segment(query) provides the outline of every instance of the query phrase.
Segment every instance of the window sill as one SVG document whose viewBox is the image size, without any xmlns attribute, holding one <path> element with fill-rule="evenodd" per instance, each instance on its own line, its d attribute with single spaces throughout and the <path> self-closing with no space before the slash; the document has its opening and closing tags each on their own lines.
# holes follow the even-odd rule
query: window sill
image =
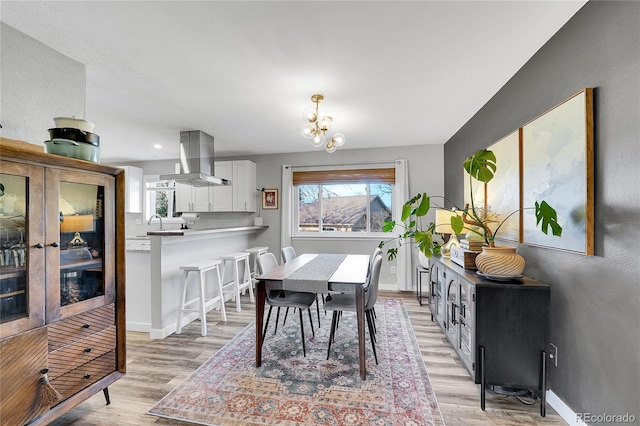
<svg viewBox="0 0 640 426">
<path fill-rule="evenodd" d="M 291 236 L 292 240 L 335 240 L 339 239 L 348 240 L 384 240 L 389 238 L 391 236 L 388 234 L 356 233 L 351 233 L 343 232 L 345 233 L 322 234 L 310 235 L 302 234 L 298 234 Z"/>
</svg>

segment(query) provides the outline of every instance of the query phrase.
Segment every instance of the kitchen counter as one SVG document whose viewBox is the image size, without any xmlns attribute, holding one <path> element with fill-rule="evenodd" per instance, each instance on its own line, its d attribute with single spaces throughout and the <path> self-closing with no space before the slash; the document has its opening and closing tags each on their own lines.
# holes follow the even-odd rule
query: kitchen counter
<svg viewBox="0 0 640 426">
<path fill-rule="evenodd" d="M 127 237 L 127 243 L 131 246 L 127 252 L 127 274 L 132 273 L 127 279 L 127 330 L 148 332 L 150 338 L 161 339 L 175 332 L 178 313 L 182 296 L 181 289 L 183 273 L 180 267 L 196 262 L 218 258 L 224 254 L 240 252 L 257 245 L 256 234 L 269 226 L 243 226 L 226 228 L 148 231 L 146 236 Z M 184 314 L 183 324 L 198 319 L 198 314 L 193 312 Z M 195 286 L 190 286 L 187 299 L 196 297 Z M 227 265 L 226 277 L 231 277 L 231 265 Z M 231 298 L 230 293 L 224 298 Z"/>
<path fill-rule="evenodd" d="M 224 228 L 204 229 L 186 229 L 184 230 L 180 229 L 176 230 L 148 231 L 147 234 L 149 236 L 188 236 L 212 234 L 227 233 L 241 232 L 250 231 L 255 231 L 268 228 L 268 226 L 247 226 L 243 227 Z"/>
</svg>

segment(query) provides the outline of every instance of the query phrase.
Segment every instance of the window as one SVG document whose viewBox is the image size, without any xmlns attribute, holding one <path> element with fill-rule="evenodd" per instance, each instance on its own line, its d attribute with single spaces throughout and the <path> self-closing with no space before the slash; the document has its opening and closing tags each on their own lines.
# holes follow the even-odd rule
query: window
<svg viewBox="0 0 640 426">
<path fill-rule="evenodd" d="M 354 233 L 381 233 L 383 222 L 392 218 L 392 198 L 395 180 L 395 170 L 391 168 L 382 169 L 364 169 L 293 172 L 293 184 L 297 202 L 296 210 L 297 216 L 295 227 L 297 234 L 325 234 L 349 232 Z"/>
<path fill-rule="evenodd" d="M 178 218 L 180 216 L 176 213 L 175 198 L 175 181 L 163 181 L 157 176 L 145 176 L 144 179 L 146 191 L 145 192 L 145 217 L 150 217 L 157 214 L 164 219 Z"/>
</svg>

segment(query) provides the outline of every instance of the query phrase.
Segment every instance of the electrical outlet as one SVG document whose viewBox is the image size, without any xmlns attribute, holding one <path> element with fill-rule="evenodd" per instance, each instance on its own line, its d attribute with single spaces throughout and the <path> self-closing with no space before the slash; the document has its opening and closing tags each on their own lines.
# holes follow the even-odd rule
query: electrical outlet
<svg viewBox="0 0 640 426">
<path fill-rule="evenodd" d="M 390 266 L 390 274 L 395 274 L 396 272 L 396 267 L 394 266 Z"/>
<path fill-rule="evenodd" d="M 555 345 L 550 343 L 549 356 L 554 366 L 557 367 L 558 349 Z"/>
</svg>

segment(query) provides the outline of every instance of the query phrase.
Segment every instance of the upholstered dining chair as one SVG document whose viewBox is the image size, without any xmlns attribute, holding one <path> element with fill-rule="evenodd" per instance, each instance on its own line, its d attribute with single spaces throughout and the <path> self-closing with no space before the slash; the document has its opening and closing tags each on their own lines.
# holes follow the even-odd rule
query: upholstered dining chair
<svg viewBox="0 0 640 426">
<path fill-rule="evenodd" d="M 378 364 L 377 355 L 375 345 L 375 326 L 372 312 L 377 300 L 378 295 L 379 279 L 382 261 L 382 254 L 374 256 L 371 273 L 365 291 L 365 315 L 371 343 L 376 363 Z M 331 328 L 328 346 L 327 359 L 329 359 L 332 341 L 333 341 L 337 327 L 339 314 L 344 311 L 356 312 L 356 308 L 355 293 L 345 293 L 343 294 L 337 294 L 333 295 L 331 300 L 327 300 L 324 305 L 325 309 L 333 312 Z"/>
<path fill-rule="evenodd" d="M 269 306 L 267 317 L 263 332 L 263 341 L 266 334 L 272 309 L 276 305 L 277 311 L 274 335 L 277 330 L 277 324 L 281 307 L 292 308 L 298 308 L 299 312 L 301 335 L 303 350 L 303 356 L 306 356 L 306 348 L 302 312 L 305 308 L 308 313 L 313 337 L 315 335 L 310 308 L 315 300 L 315 293 L 302 292 L 282 290 L 268 290 L 265 301 Z M 277 259 L 273 253 L 267 252 L 257 257 L 257 264 L 259 275 L 267 274 L 278 266 Z"/>
<path fill-rule="evenodd" d="M 295 250 L 292 246 L 282 247 L 281 252 L 283 263 L 285 263 L 297 257 Z M 316 293 L 315 299 L 316 303 L 318 323 L 318 327 L 320 327 L 320 312 L 318 298 Z M 285 315 L 285 322 L 288 313 L 288 311 Z M 322 295 L 323 303 L 324 301 L 324 295 Z"/>
<path fill-rule="evenodd" d="M 293 247 L 289 246 L 285 247 L 284 246 L 281 250 L 282 259 L 283 263 L 285 263 L 293 259 L 297 256 L 295 251 Z"/>
</svg>

